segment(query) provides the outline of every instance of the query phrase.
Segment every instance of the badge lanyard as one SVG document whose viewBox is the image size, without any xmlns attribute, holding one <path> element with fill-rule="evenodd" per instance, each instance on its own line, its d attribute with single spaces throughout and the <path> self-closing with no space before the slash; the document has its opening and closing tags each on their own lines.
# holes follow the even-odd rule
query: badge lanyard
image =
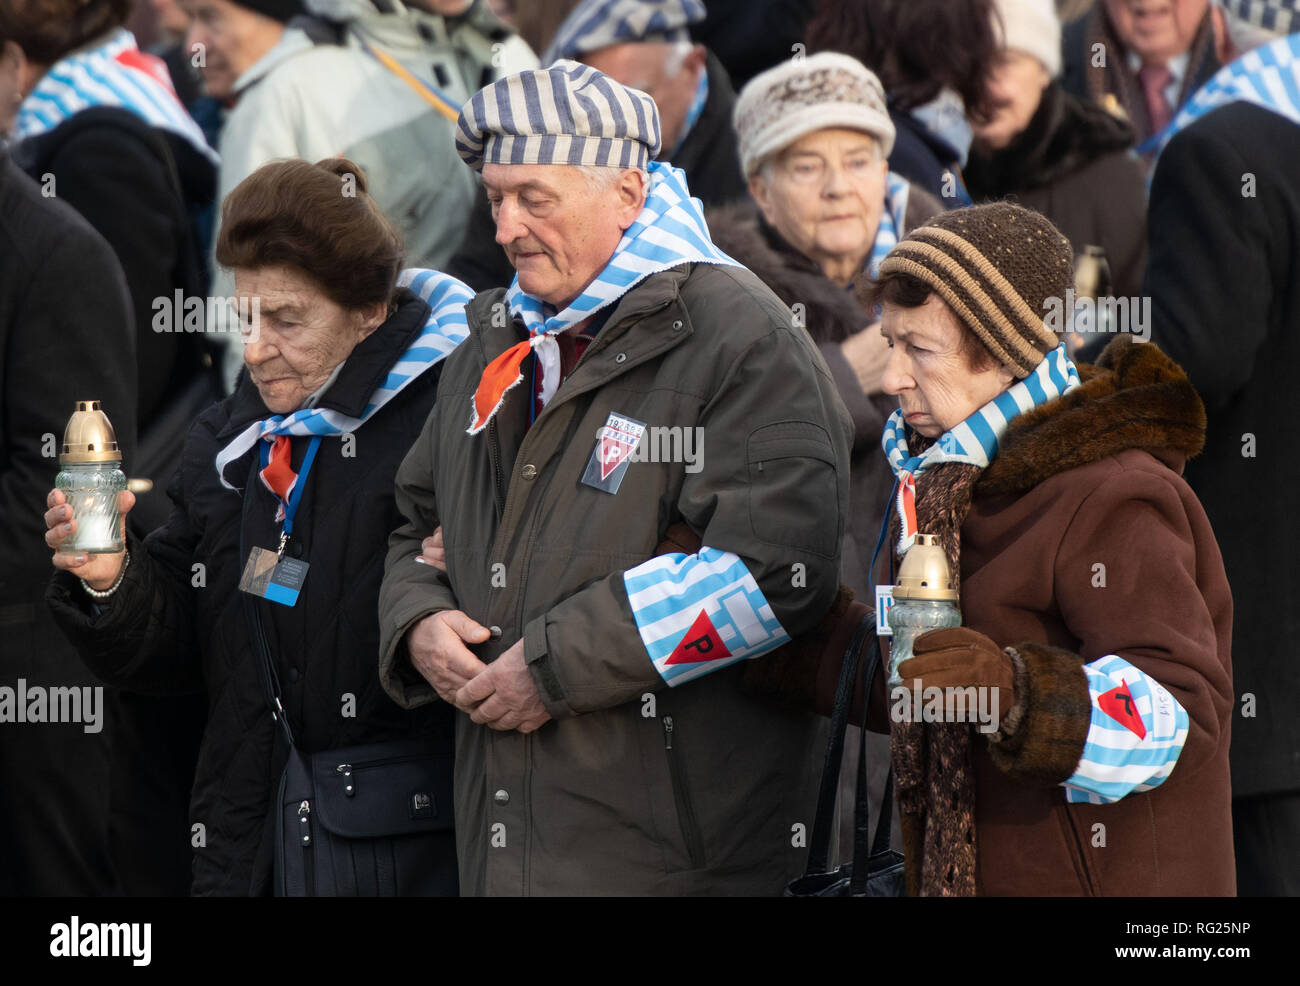
<svg viewBox="0 0 1300 986">
<path fill-rule="evenodd" d="M 315 436 L 310 443 L 299 471 L 288 501 L 281 500 L 284 511 L 284 517 L 277 556 L 282 558 L 285 548 L 293 529 L 293 523 L 306 483 L 308 475 L 321 442 L 321 436 Z M 269 464 L 271 444 L 263 442 L 260 452 L 261 469 L 265 469 Z"/>
</svg>

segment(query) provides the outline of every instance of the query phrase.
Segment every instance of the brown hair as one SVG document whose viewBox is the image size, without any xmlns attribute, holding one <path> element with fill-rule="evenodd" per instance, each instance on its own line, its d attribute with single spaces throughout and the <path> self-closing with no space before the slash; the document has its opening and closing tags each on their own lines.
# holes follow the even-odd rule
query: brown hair
<svg viewBox="0 0 1300 986">
<path fill-rule="evenodd" d="M 295 268 L 315 280 L 326 295 L 345 309 L 356 310 L 391 300 L 404 256 L 401 238 L 367 192 L 367 180 L 359 167 L 345 158 L 327 158 L 314 164 L 298 159 L 275 161 L 261 167 L 236 186 L 223 203 L 215 257 L 222 267 L 251 269 L 280 264 Z"/>
<path fill-rule="evenodd" d="M 832 51 L 846 53 L 858 59 L 880 77 L 891 107 L 905 112 L 933 100 L 945 86 L 954 89 L 963 100 L 967 119 L 977 123 L 988 119 L 991 109 L 986 80 L 1002 48 L 994 27 L 995 10 L 993 0 L 877 0 L 853 2 L 822 0 L 806 28 L 805 39 L 809 52 Z"/>
<path fill-rule="evenodd" d="M 916 308 L 925 304 L 932 292 L 930 286 L 920 279 L 904 273 L 894 272 L 884 274 L 863 291 L 865 301 L 872 306 L 888 303 L 904 308 Z M 958 353 L 962 355 L 969 370 L 974 374 L 995 368 L 998 364 L 997 360 L 976 334 L 958 318 L 955 319 L 961 330 Z"/>
<path fill-rule="evenodd" d="M 131 10 L 132 0 L 0 0 L 0 43 L 11 41 L 17 44 L 28 60 L 39 66 L 52 65 L 73 50 L 126 22 Z"/>
</svg>

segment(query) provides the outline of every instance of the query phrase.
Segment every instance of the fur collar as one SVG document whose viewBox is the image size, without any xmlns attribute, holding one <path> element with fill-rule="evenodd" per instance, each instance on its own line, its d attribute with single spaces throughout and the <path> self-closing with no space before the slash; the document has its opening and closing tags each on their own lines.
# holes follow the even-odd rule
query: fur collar
<svg viewBox="0 0 1300 986">
<path fill-rule="evenodd" d="M 977 492 L 983 495 L 1023 492 L 1059 473 L 1095 462 L 1128 449 L 1145 449 L 1180 474 L 1186 459 L 1198 454 L 1204 446 L 1206 419 L 1203 403 L 1180 367 L 1151 343 L 1135 343 L 1130 336 L 1119 336 L 1107 345 L 1094 365 L 1078 365 L 1082 385 L 1064 396 L 1013 418 L 1000 443 L 998 454 L 978 479 Z"/>
</svg>

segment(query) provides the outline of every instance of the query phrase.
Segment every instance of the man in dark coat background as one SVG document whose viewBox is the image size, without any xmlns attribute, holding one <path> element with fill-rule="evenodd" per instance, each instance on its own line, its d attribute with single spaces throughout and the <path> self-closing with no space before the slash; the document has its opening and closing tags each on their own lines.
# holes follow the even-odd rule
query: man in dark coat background
<svg viewBox="0 0 1300 986">
<path fill-rule="evenodd" d="M 1300 121 L 1250 103 L 1236 102 L 1209 112 L 1173 138 L 1160 156 L 1151 189 L 1149 263 L 1142 294 L 1152 297 L 1153 341 L 1182 366 L 1206 404 L 1208 423 L 1205 452 L 1187 465 L 1186 478 L 1199 497 L 1214 528 L 1234 596 L 1233 647 L 1237 706 L 1232 728 L 1233 815 L 1239 894 L 1296 896 L 1300 889 L 1300 722 L 1300 677 L 1294 668 L 1300 624 L 1296 557 L 1300 550 L 1300 525 L 1293 510 L 1300 471 L 1294 448 L 1296 409 L 1295 369 L 1300 363 L 1300 287 L 1293 276 L 1300 256 Z"/>
<path fill-rule="evenodd" d="M 67 204 L 46 196 L 0 149 L 0 512 L 8 528 L 0 541 L 0 686 L 17 690 L 19 679 L 44 688 L 100 686 L 53 624 L 43 600 L 49 564 L 40 512 L 31 505 L 41 503 L 59 468 L 57 451 L 76 400 L 100 399 L 128 462 L 135 449 L 136 364 L 128 295 L 122 272 L 108 244 Z M 0 873 L 0 895 L 102 895 L 114 892 L 116 881 L 109 853 L 109 802 L 113 723 L 100 702 L 101 731 L 88 733 L 85 723 L 0 723 Z M 53 358 L 55 343 L 68 358 Z"/>
</svg>

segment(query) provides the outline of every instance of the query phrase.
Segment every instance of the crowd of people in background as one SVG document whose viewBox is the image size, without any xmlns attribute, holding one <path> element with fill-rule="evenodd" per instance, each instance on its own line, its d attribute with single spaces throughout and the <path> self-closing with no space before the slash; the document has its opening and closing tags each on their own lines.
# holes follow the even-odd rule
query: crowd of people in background
<svg viewBox="0 0 1300 986">
<path fill-rule="evenodd" d="M 587 503 L 537 482 L 545 506 L 506 497 L 568 446 L 551 436 L 570 375 L 615 401 L 609 414 L 732 423 L 736 446 L 681 484 L 681 521 L 762 509 L 748 562 L 780 619 L 754 657 L 815 626 L 841 583 L 870 607 L 900 535 L 896 493 L 929 449 L 886 455 L 899 404 L 902 328 L 940 305 L 966 327 L 965 398 L 985 358 L 1021 368 L 986 394 L 1033 392 L 1021 411 L 1080 386 L 1068 411 L 1032 427 L 1089 451 L 1030 463 L 1010 454 L 919 488 L 917 510 L 971 550 L 953 564 L 991 613 L 960 646 L 1013 645 L 1035 603 L 1007 586 L 1060 577 L 1026 552 L 997 558 L 998 525 L 1032 507 L 1073 546 L 1121 559 L 1131 497 L 1150 500 L 1162 555 L 1195 554 L 1195 577 L 1177 583 L 1152 556 L 1128 575 L 1196 600 L 1159 618 L 1062 587 L 1056 629 L 985 683 L 1047 681 L 1065 643 L 1110 618 L 1134 640 L 1187 633 L 1189 657 L 1162 682 L 1191 694 L 1188 763 L 1231 765 L 1231 794 L 1216 783 L 1171 795 L 1158 819 L 1126 806 L 1116 832 L 1230 840 L 1235 850 L 1186 880 L 1142 863 L 1088 871 L 1080 892 L 1261 895 L 1300 893 L 1300 680 L 1290 666 L 1299 618 L 1289 371 L 1300 364 L 1300 4 L 1275 0 L 0 0 L 0 501 L 12 529 L 0 545 L 0 685 L 107 686 L 107 727 L 0 725 L 0 893 L 56 895 L 273 893 L 270 805 L 288 751 L 415 739 L 456 754 L 456 847 L 405 889 L 433 893 L 775 892 L 800 864 L 760 823 L 718 837 L 746 809 L 766 825 L 818 768 L 824 734 L 800 713 L 755 713 L 738 666 L 671 692 L 682 732 L 645 739 L 636 700 L 671 676 L 632 597 L 662 576 L 633 556 L 706 557 L 711 548 L 665 538 L 657 490 Z M 864 744 L 871 806 L 899 787 L 912 893 L 1071 893 L 1071 882 L 1016 870 L 1024 848 L 979 813 L 1007 788 L 973 779 L 941 806 L 925 769 L 908 775 L 887 727 Z M 130 564 L 103 557 L 50 580 L 50 533 L 72 516 L 48 494 L 57 467 L 46 441 L 88 395 L 109 410 L 129 475 L 153 481 L 129 500 Z M 273 730 L 239 582 L 251 542 L 272 548 L 311 436 L 356 436 L 359 458 L 322 455 L 290 554 L 311 560 L 317 601 L 265 617 L 296 739 Z M 505 733 L 461 699 L 472 675 L 440 688 L 432 672 L 453 632 L 464 662 L 543 683 Z M 619 390 L 590 367 L 633 303 L 669 338 L 691 327 L 691 358 L 659 354 Z M 471 564 L 515 537 L 522 564 L 548 570 L 548 587 L 484 594 L 463 626 L 411 606 L 423 592 L 463 618 Z M 639 767 L 652 743 L 683 752 L 650 792 L 679 807 L 680 819 L 602 775 L 582 751 L 609 748 Z M 528 858 L 467 828 L 492 810 L 507 818 L 531 769 L 548 770 Z M 196 326 L 160 324 L 185 299 L 263 298 L 263 339 L 243 344 L 232 306 L 206 304 Z M 593 318 L 572 300 L 600 297 L 607 267 L 627 255 L 654 272 Z M 1109 507 L 1056 475 L 1076 467 L 1104 476 L 1109 455 L 1137 475 Z M 1062 347 L 1019 320 L 1024 301 L 989 301 L 990 283 L 1041 306 L 1066 296 Z M 792 603 L 763 580 L 794 550 L 811 552 L 815 591 Z M 639 661 L 580 670 L 567 656 L 578 635 L 604 634 Z M 840 856 L 852 856 L 857 726 L 840 781 Z M 671 262 L 642 248 L 640 208 L 675 221 Z M 1115 391 L 1061 369 L 1060 393 L 1038 394 L 1046 364 L 1106 367 Z M 1107 804 L 1106 787 L 1053 762 L 1072 801 Z M 777 488 L 744 504 L 718 469 L 729 454 L 736 472 Z M 1200 506 L 1153 479 L 1136 446 L 1184 477 Z M 331 326 L 320 352 L 290 341 L 303 310 Z M 947 499 L 982 491 L 1013 497 L 961 520 Z M 1038 734 L 987 759 L 1019 779 Z M 770 382 L 746 391 L 721 366 L 743 353 Z M 744 351 L 791 312 L 799 341 Z M 543 252 L 588 277 L 555 285 L 536 272 Z M 487 297 L 531 333 L 528 346 L 506 338 Z M 738 388 L 724 413 L 675 401 Z M 519 187 L 510 169 L 548 167 L 542 192 Z M 681 824 L 663 853 L 632 836 Z M 563 858 L 581 846 L 602 866 L 568 873 Z M 600 578 L 613 560 L 629 572 L 622 597 Z M 1146 443 L 1110 445 L 1100 432 L 1141 428 Z M 537 457 L 501 471 L 496 442 Z M 529 395 L 518 423 L 501 411 L 510 391 Z M 514 740 L 539 728 L 553 740 L 528 752 Z M 341 693 L 358 699 L 359 719 L 333 714 Z M 978 832 L 979 863 L 949 835 Z M 607 805 L 584 799 L 591 783 L 615 786 Z M 485 339 L 479 363 L 447 354 Z M 651 360 L 629 340 L 611 360 Z M 663 287 L 682 263 L 709 270 Z M 1206 567 L 1217 540 L 1226 586 Z M 585 218 L 562 203 L 580 200 L 604 209 Z M 640 181 L 605 182 L 611 164 Z M 1161 866 L 1197 867 L 1172 850 Z M 1165 777 L 1135 779 L 1139 798 Z M 1054 513 L 1032 498 L 1055 489 Z"/>
</svg>

